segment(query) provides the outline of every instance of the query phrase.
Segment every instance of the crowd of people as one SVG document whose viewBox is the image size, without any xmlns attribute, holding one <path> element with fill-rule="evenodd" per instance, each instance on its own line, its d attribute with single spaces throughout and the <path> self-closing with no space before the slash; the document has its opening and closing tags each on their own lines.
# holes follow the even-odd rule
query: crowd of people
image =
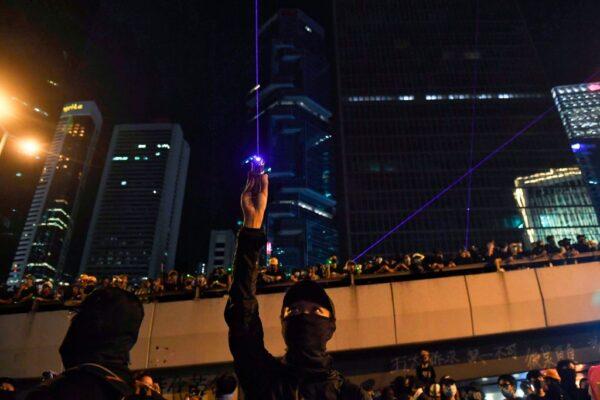
<svg viewBox="0 0 600 400">
<path fill-rule="evenodd" d="M 557 242 L 553 236 L 546 237 L 546 242 L 534 242 L 530 248 L 524 246 L 522 242 L 506 243 L 498 246 L 494 241 L 488 242 L 483 250 L 474 246 L 460 249 L 456 254 L 449 254 L 439 251 L 425 254 L 417 252 L 405 254 L 394 258 L 374 257 L 360 263 L 349 260 L 344 263 L 340 263 L 337 256 L 333 255 L 323 263 L 303 268 L 295 268 L 288 270 L 282 266 L 276 257 L 269 257 L 267 265 L 259 268 L 258 283 L 259 288 L 276 284 L 291 284 L 304 280 L 318 281 L 323 280 L 337 280 L 365 275 L 374 275 L 402 273 L 409 274 L 434 274 L 444 271 L 449 271 L 458 266 L 479 264 L 490 270 L 503 271 L 505 267 L 527 260 L 550 265 L 559 265 L 563 263 L 571 263 L 580 255 L 596 251 L 599 243 L 587 239 L 585 235 L 578 235 L 574 245 L 568 237 Z M 217 267 L 209 274 L 181 274 L 175 270 L 170 271 L 163 277 L 132 280 L 126 275 L 121 275 L 100 279 L 92 275 L 82 274 L 73 282 L 60 282 L 37 279 L 27 274 L 19 287 L 10 289 L 0 285 L 0 304 L 31 304 L 34 308 L 43 303 L 60 303 L 68 306 L 80 302 L 93 290 L 98 287 L 117 287 L 133 292 L 143 301 L 150 301 L 169 294 L 178 293 L 186 293 L 193 297 L 200 297 L 205 294 L 223 295 L 231 285 L 231 268 Z"/>
<path fill-rule="evenodd" d="M 556 368 L 529 371 L 524 380 L 519 381 L 511 374 L 500 375 L 497 380 L 497 389 L 505 400 L 595 400 L 599 398 L 600 392 L 600 366 L 591 366 L 588 371 L 578 371 L 576 361 L 566 359 L 558 361 Z M 436 374 L 430 358 L 429 351 L 421 351 L 420 364 L 416 367 L 414 375 L 401 376 L 393 380 L 389 386 L 374 390 L 374 380 L 363 382 L 362 387 L 374 400 L 486 400 L 486 395 L 483 389 L 475 382 L 465 385 L 459 385 L 457 381 L 448 375 L 436 379 Z"/>
</svg>

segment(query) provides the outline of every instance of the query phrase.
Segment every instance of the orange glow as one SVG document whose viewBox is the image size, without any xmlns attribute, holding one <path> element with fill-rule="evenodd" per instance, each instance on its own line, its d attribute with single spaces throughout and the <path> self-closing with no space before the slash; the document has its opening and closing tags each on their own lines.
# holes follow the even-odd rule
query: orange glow
<svg viewBox="0 0 600 400">
<path fill-rule="evenodd" d="M 21 152 L 29 156 L 33 156 L 37 155 L 40 151 L 41 147 L 39 142 L 34 139 L 22 139 L 24 140 L 20 140 L 18 144 Z"/>
</svg>

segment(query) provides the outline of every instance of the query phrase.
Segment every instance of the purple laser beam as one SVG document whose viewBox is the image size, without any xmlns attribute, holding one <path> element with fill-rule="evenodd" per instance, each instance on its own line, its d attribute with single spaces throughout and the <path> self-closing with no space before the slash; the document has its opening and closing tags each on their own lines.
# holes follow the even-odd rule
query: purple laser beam
<svg viewBox="0 0 600 400">
<path fill-rule="evenodd" d="M 255 0 L 255 53 L 255 85 L 256 91 L 255 95 L 256 107 L 256 154 L 260 154 L 260 134 L 259 111 L 259 28 L 258 24 L 259 20 L 259 0 Z"/>
<path fill-rule="evenodd" d="M 474 60 L 473 75 L 472 99 L 470 144 L 469 161 L 468 165 L 471 169 L 473 161 L 474 143 L 476 125 L 476 106 L 477 98 L 476 98 L 478 71 L 478 65 L 476 60 Z M 470 239 L 470 224 L 471 206 L 472 184 L 472 174 L 469 174 L 468 178 L 467 189 L 466 221 L 465 242 L 465 248 L 468 248 Z M 476 9 L 475 12 L 476 16 L 474 46 L 476 53 L 478 48 L 479 26 L 480 21 L 479 18 L 479 1 L 476 1 L 475 5 Z"/>
<path fill-rule="evenodd" d="M 461 176 L 430 199 L 417 209 L 410 214 L 402 221 L 359 254 L 352 259 L 355 262 L 408 222 L 414 217 L 431 205 L 447 192 L 458 184 L 475 171 L 479 167 L 502 150 L 530 128 L 546 116 L 549 112 L 553 110 L 555 106 L 553 105 L 546 110 L 531 121 L 523 128 L 493 151 L 469 169 Z"/>
<path fill-rule="evenodd" d="M 405 224 L 410 220 L 432 204 L 438 199 L 472 173 L 473 171 L 486 162 L 524 133 L 531 127 L 536 124 L 546 116 L 555 106 L 553 105 L 546 110 L 531 121 L 523 128 L 509 139 L 481 160 L 474 166 L 470 168 L 461 176 L 413 212 L 401 222 L 381 237 L 353 259 L 354 263 L 355 262 Z M 584 84 L 592 80 L 600 73 L 600 69 L 591 74 L 588 78 L 584 80 Z"/>
</svg>

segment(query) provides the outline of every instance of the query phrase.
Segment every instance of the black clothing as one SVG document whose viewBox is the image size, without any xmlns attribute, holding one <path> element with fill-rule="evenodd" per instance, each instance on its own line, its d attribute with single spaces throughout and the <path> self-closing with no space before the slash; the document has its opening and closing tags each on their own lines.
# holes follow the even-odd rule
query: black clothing
<svg viewBox="0 0 600 400">
<path fill-rule="evenodd" d="M 426 387 L 436 382 L 436 374 L 434 369 L 430 362 L 426 364 L 419 364 L 416 368 L 416 375 L 417 379 L 426 384 Z"/>
<path fill-rule="evenodd" d="M 310 301 L 319 305 L 320 306 L 325 308 L 330 311 L 332 319 L 335 319 L 335 311 L 333 303 L 329 297 L 319 284 L 313 281 L 301 281 L 290 288 L 286 293 L 283 300 L 283 307 L 289 306 L 294 303 L 301 300 Z"/>
<path fill-rule="evenodd" d="M 229 298 L 225 311 L 225 318 L 229 328 L 229 346 L 234 359 L 235 370 L 246 399 L 251 400 L 314 400 L 368 400 L 368 395 L 357 386 L 348 382 L 336 371 L 331 366 L 331 360 L 324 351 L 320 352 L 311 346 L 315 351 L 288 351 L 283 360 L 276 359 L 265 348 L 262 324 L 259 316 L 258 303 L 255 295 L 258 272 L 258 254 L 265 242 L 265 236 L 261 229 L 242 228 L 239 232 L 236 253 L 234 259 L 233 281 L 229 294 Z M 287 335 L 288 346 L 304 334 Z M 292 320 L 296 329 L 301 320 Z M 315 319 L 312 324 L 320 324 Z"/>
<path fill-rule="evenodd" d="M 133 394 L 133 380 L 128 367 L 129 352 L 136 342 L 144 313 L 140 301 L 134 294 L 117 288 L 110 287 L 95 290 L 81 304 L 78 312 L 73 318 L 59 351 L 66 371 L 55 379 L 39 386 L 27 396 L 28 400 L 72 399 L 77 400 L 110 400 L 123 398 L 125 388 L 131 388 Z"/>
</svg>

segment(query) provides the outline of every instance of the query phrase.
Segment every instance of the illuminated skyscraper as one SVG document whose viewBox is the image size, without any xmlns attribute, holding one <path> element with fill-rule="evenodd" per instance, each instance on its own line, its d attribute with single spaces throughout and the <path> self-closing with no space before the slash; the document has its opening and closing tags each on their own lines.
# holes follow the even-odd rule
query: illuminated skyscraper
<svg viewBox="0 0 600 400">
<path fill-rule="evenodd" d="M 339 139 L 342 165 L 343 191 L 338 197 L 345 224 L 343 245 L 351 256 L 358 254 L 428 201 L 533 120 L 552 106 L 550 91 L 517 3 L 511 0 L 444 2 L 425 0 L 382 1 L 334 0 L 335 47 L 337 67 Z M 466 243 L 481 245 L 493 238 L 501 243 L 521 239 L 523 222 L 512 195 L 515 178 L 544 170 L 571 166 L 574 162 L 557 117 L 548 115 L 493 158 L 409 221 L 369 253 L 393 256 L 415 250 L 457 250 Z"/>
<path fill-rule="evenodd" d="M 600 226 L 589 193 L 588 188 L 582 176 L 580 169 L 576 167 L 571 167 L 546 171 L 515 179 L 515 199 L 523 219 L 527 242 L 532 243 L 539 240 L 544 241 L 547 236 L 553 235 L 559 240 L 563 238 L 573 239 L 580 234 L 584 234 L 590 239 L 600 240 Z"/>
<path fill-rule="evenodd" d="M 38 277 L 59 277 L 64 267 L 69 251 L 69 245 L 74 225 L 79 209 L 95 146 L 101 130 L 102 117 L 95 103 L 90 100 L 66 104 L 63 108 L 52 142 L 49 147 L 42 173 L 33 198 L 8 279 L 9 286 L 18 283 L 24 273 L 30 273 Z"/>
<path fill-rule="evenodd" d="M 162 270 L 173 269 L 174 265 L 189 158 L 189 146 L 184 139 L 180 126 L 176 124 L 129 124 L 115 126 L 98 193 L 81 263 L 80 271 L 99 276 L 108 276 L 124 273 L 132 277 L 157 277 Z"/>
<path fill-rule="evenodd" d="M 265 157 L 270 168 L 270 201 L 267 218 L 267 237 L 272 246 L 272 255 L 276 256 L 285 267 L 300 267 L 323 262 L 337 250 L 338 240 L 334 218 L 336 205 L 333 174 L 332 143 L 329 66 L 325 54 L 325 34 L 322 27 L 300 10 L 282 9 L 263 25 L 260 31 L 261 64 L 260 115 L 261 132 L 267 143 Z M 250 102 L 253 112 L 255 104 Z"/>
<path fill-rule="evenodd" d="M 572 150 L 578 163 L 586 183 L 588 184 L 592 200 L 597 212 L 600 213 L 600 86 L 600 82 L 561 86 L 552 89 L 552 93 Z"/>
</svg>

